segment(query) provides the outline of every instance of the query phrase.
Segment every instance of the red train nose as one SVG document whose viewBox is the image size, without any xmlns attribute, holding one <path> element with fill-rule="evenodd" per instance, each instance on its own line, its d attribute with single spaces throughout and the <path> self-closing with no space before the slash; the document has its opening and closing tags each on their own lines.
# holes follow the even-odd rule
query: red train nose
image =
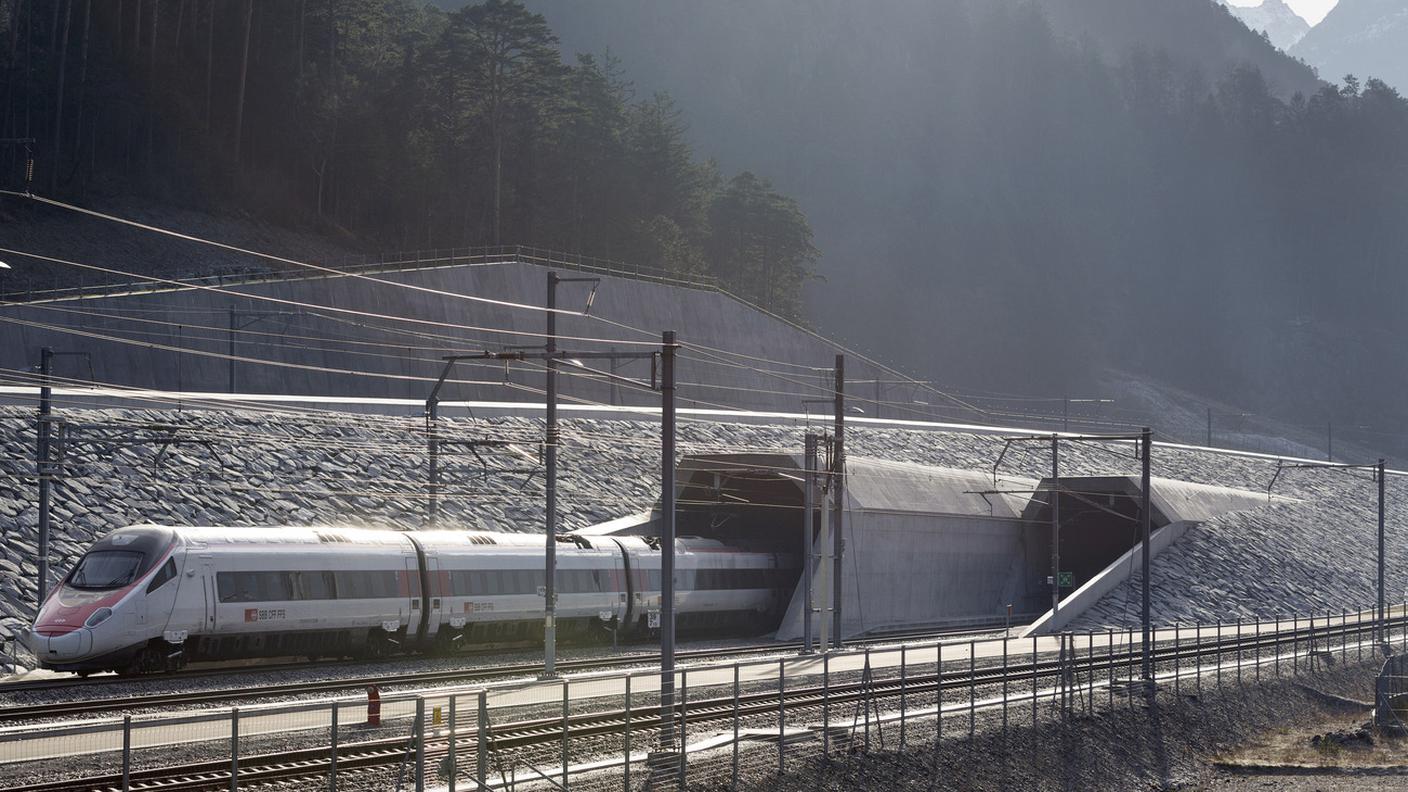
<svg viewBox="0 0 1408 792">
<path fill-rule="evenodd" d="M 32 631 L 27 642 L 31 651 L 42 662 L 64 662 L 84 659 L 91 653 L 93 645 L 92 634 L 87 630 L 71 629 L 61 633 L 46 633 L 37 629 Z"/>
</svg>

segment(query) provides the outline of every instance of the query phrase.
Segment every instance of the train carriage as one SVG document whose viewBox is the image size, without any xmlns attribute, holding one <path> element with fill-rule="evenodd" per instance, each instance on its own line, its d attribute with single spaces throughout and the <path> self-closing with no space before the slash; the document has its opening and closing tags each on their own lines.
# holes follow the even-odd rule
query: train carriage
<svg viewBox="0 0 1408 792">
<path fill-rule="evenodd" d="M 173 615 L 172 626 L 188 631 L 187 659 L 201 660 L 243 657 L 376 655 L 389 654 L 418 639 L 422 629 L 421 562 L 415 546 L 405 534 L 389 531 L 336 528 L 293 528 L 221 529 L 179 529 L 187 547 L 187 564 L 194 578 L 204 581 L 205 592 L 199 604 L 193 595 Z"/>
<path fill-rule="evenodd" d="M 544 608 L 544 547 L 539 536 L 459 531 L 405 532 L 333 527 L 181 528 L 141 525 L 119 529 L 98 540 L 46 599 L 26 639 L 43 667 L 60 670 L 147 673 L 176 670 L 189 661 L 282 656 L 367 656 L 428 650 L 449 651 L 540 639 Z M 657 542 L 640 537 L 587 537 L 567 535 L 557 540 L 557 630 L 566 636 L 621 631 L 641 633 L 659 626 L 661 558 Z M 758 630 L 776 616 L 795 577 L 795 560 L 784 554 L 749 552 L 711 540 L 688 538 L 676 542 L 677 622 L 682 630 Z"/>
<path fill-rule="evenodd" d="M 439 642 L 460 646 L 526 639 L 541 634 L 545 597 L 544 546 L 542 537 L 528 534 L 435 531 L 414 533 L 416 543 L 422 547 L 428 563 L 433 564 L 431 591 L 441 599 L 440 622 L 433 629 L 439 633 Z M 625 582 L 620 554 L 614 549 L 596 549 L 584 543 L 560 543 L 556 550 L 557 620 L 565 632 L 582 632 L 620 622 L 625 612 Z"/>
</svg>

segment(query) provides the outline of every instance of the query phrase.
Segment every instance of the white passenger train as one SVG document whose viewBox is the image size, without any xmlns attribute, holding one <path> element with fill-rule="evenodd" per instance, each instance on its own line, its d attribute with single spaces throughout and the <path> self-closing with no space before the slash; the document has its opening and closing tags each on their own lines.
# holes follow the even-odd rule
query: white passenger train
<svg viewBox="0 0 1408 792">
<path fill-rule="evenodd" d="M 177 670 L 190 661 L 279 656 L 333 657 L 450 650 L 540 638 L 544 608 L 543 538 L 534 535 L 442 531 L 409 533 L 345 528 L 180 528 L 140 525 L 115 530 L 95 543 L 45 600 L 27 638 L 42 667 L 85 674 L 105 670 L 136 674 Z M 563 537 L 557 549 L 557 616 L 559 633 L 648 630 L 660 608 L 660 553 L 654 541 L 637 537 Z M 708 539 L 681 539 L 676 543 L 677 625 L 681 628 L 762 629 L 783 605 L 798 572 L 790 555 L 742 551 Z"/>
</svg>

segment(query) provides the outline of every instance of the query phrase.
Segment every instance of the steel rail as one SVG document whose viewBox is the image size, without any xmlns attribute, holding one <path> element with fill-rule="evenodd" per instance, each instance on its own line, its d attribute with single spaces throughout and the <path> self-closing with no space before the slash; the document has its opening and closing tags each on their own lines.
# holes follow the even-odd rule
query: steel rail
<svg viewBox="0 0 1408 792">
<path fill-rule="evenodd" d="M 522 663 L 495 667 L 369 675 L 337 679 L 215 689 L 15 705 L 0 707 L 0 723 L 160 707 L 201 705 L 229 701 L 247 701 L 269 698 L 362 690 L 373 684 L 384 690 L 397 687 L 480 682 L 517 676 L 534 676 L 542 672 L 542 663 Z M 70 679 L 0 685 L 0 695 L 38 691 L 81 689 L 88 686 L 186 679 L 186 673 L 167 676 L 127 677 L 103 677 L 85 680 Z M 701 659 L 782 652 L 799 648 L 801 641 L 679 651 L 676 657 Z M 656 660 L 659 653 L 636 653 L 606 658 L 587 658 L 559 661 L 558 667 L 565 670 L 583 671 L 635 665 Z M 890 634 L 874 639 L 874 643 L 982 632 L 988 625 L 972 625 L 959 629 Z M 200 677 L 300 669 L 316 669 L 321 665 L 304 663 L 257 666 L 198 673 Z M 347 665 L 344 660 L 327 666 Z"/>
</svg>

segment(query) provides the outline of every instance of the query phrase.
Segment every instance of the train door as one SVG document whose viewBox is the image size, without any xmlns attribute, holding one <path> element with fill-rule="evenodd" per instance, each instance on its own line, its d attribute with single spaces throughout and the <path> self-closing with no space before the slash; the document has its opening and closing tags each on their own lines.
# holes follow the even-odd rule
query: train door
<svg viewBox="0 0 1408 792">
<path fill-rule="evenodd" d="M 135 592 L 131 599 L 132 605 L 130 609 L 131 617 L 139 634 L 145 633 L 148 622 L 148 598 L 140 590 Z"/>
<path fill-rule="evenodd" d="M 182 548 L 174 551 L 150 579 L 144 590 L 148 621 L 154 629 L 164 631 L 168 629 L 174 617 L 188 622 L 189 616 L 176 613 L 180 589 L 183 584 L 181 572 L 187 556 L 186 550 Z"/>
<path fill-rule="evenodd" d="M 209 555 L 200 555 L 198 563 L 198 574 L 201 580 L 202 596 L 204 608 L 203 625 L 203 632 L 210 634 L 216 632 L 217 622 L 217 607 L 219 602 L 213 558 Z"/>
<path fill-rule="evenodd" d="M 633 575 L 631 554 L 620 540 L 612 539 L 617 551 L 612 554 L 618 565 L 620 612 L 620 619 L 622 624 L 629 626 L 634 624 L 636 616 L 640 612 L 635 605 L 636 598 L 639 596 Z"/>
<path fill-rule="evenodd" d="M 428 613 L 425 622 L 425 631 L 424 638 L 429 639 L 435 636 L 442 620 L 443 606 L 443 598 L 447 592 L 442 575 L 438 555 L 431 551 L 425 554 L 426 574 L 426 587 L 424 599 L 428 602 Z"/>
<path fill-rule="evenodd" d="M 613 552 L 606 557 L 607 563 L 606 582 L 605 591 L 609 594 L 611 613 L 621 623 L 625 623 L 627 616 L 627 599 L 626 572 L 622 565 L 622 555 Z"/>
<path fill-rule="evenodd" d="M 418 559 L 416 553 L 409 553 L 403 556 L 404 571 L 403 575 L 404 585 L 402 593 L 406 597 L 402 601 L 406 616 L 403 620 L 406 624 L 406 636 L 409 640 L 417 635 L 420 625 L 422 615 L 421 602 L 421 579 Z"/>
</svg>

